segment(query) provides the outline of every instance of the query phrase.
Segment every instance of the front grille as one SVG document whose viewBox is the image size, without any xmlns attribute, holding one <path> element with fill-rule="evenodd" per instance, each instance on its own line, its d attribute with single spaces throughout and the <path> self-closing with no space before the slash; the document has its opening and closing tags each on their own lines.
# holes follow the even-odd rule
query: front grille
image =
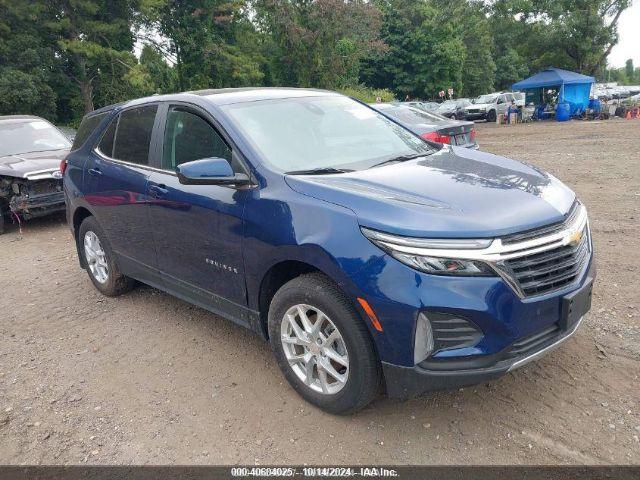
<svg viewBox="0 0 640 480">
<path fill-rule="evenodd" d="M 525 296 L 541 295 L 561 288 L 572 283 L 579 276 L 589 259 L 590 242 L 586 224 L 582 231 L 582 237 L 577 245 L 569 245 L 557 247 L 549 250 L 504 261 L 505 266 Z"/>
<path fill-rule="evenodd" d="M 63 188 L 62 184 L 62 180 L 52 179 L 42 180 L 32 181 L 28 182 L 29 195 L 37 195 L 53 193 L 57 192 L 61 192 Z"/>
</svg>

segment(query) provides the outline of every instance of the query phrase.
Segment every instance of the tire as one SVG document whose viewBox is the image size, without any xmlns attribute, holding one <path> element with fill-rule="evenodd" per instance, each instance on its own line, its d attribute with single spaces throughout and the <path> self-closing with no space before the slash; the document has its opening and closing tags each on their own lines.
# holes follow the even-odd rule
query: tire
<svg viewBox="0 0 640 480">
<path fill-rule="evenodd" d="M 270 343 L 278 364 L 287 380 L 296 392 L 309 402 L 327 412 L 342 415 L 355 412 L 370 403 L 379 393 L 381 381 L 381 369 L 369 331 L 349 300 L 332 281 L 322 274 L 313 273 L 303 275 L 288 282 L 277 291 L 269 307 L 268 323 Z M 321 352 L 316 355 L 318 361 L 311 369 L 312 375 L 317 376 L 317 382 L 312 385 L 305 383 L 293 368 L 306 369 L 309 364 L 304 362 L 290 363 L 284 348 L 294 348 L 312 355 L 310 348 L 315 347 L 312 336 L 309 348 L 299 345 L 285 347 L 282 338 L 285 329 L 289 328 L 289 323 L 284 316 L 292 311 L 296 311 L 297 306 L 309 307 L 311 312 L 315 309 L 325 316 L 311 314 L 309 318 L 314 321 L 313 326 L 317 324 L 319 318 L 325 318 L 330 321 L 325 323 L 328 328 L 322 335 L 333 338 L 333 325 L 341 338 L 333 345 L 338 351 L 342 345 L 347 352 L 340 352 L 342 361 L 347 358 L 347 367 L 332 361 L 333 357 Z M 328 360 L 336 373 L 341 373 L 345 381 L 341 383 L 326 370 L 324 375 L 327 391 L 318 391 L 322 384 L 321 375 L 322 366 Z M 328 341 L 320 348 L 327 348 Z M 339 389 L 334 392 L 328 389 Z"/>
<path fill-rule="evenodd" d="M 4 216 L 0 208 L 0 234 L 1 236 L 4 232 L 4 227 L 5 223 Z"/>
<path fill-rule="evenodd" d="M 115 257 L 108 240 L 102 229 L 94 217 L 89 216 L 83 221 L 79 229 L 78 238 L 80 254 L 90 279 L 94 285 L 103 295 L 112 297 L 123 294 L 131 290 L 135 285 L 135 280 L 122 275 L 115 261 Z M 93 258 L 88 258 L 88 252 L 85 243 L 91 238 L 96 238 L 98 242 L 93 244 L 93 248 L 89 248 L 101 259 L 98 263 L 106 265 L 106 277 L 102 280 L 99 273 L 94 273 L 90 264 L 98 264 Z M 96 253 L 101 250 L 102 254 Z"/>
<path fill-rule="evenodd" d="M 496 119 L 496 111 L 494 110 L 490 110 L 487 114 L 486 118 L 487 122 L 490 122 L 495 123 Z"/>
</svg>

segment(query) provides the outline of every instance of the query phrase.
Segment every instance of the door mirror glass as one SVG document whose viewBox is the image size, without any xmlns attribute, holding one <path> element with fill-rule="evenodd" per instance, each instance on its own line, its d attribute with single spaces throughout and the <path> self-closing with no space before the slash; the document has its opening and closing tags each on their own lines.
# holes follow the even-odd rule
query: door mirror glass
<svg viewBox="0 0 640 480">
<path fill-rule="evenodd" d="M 249 183 L 249 179 L 247 175 L 243 174 L 235 174 L 229 162 L 223 158 L 211 157 L 184 163 L 177 166 L 176 170 L 180 183 L 185 184 L 226 185 L 240 185 Z"/>
</svg>

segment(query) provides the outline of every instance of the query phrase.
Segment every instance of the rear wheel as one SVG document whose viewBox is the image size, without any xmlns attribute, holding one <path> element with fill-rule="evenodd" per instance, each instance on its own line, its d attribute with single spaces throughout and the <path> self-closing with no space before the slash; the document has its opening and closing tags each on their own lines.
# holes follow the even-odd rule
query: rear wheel
<svg viewBox="0 0 640 480">
<path fill-rule="evenodd" d="M 324 410 L 336 414 L 347 414 L 362 408 L 374 399 L 379 389 L 381 376 L 379 362 L 375 353 L 373 343 L 366 326 L 344 294 L 326 276 L 319 274 L 308 274 L 296 278 L 284 285 L 275 295 L 269 310 L 269 330 L 270 342 L 277 361 L 285 377 L 294 389 L 306 400 Z"/>
<path fill-rule="evenodd" d="M 113 253 L 107 239 L 98 223 L 94 217 L 87 217 L 82 223 L 79 230 L 79 237 L 80 251 L 90 278 L 95 287 L 102 293 L 107 296 L 116 296 L 125 293 L 133 288 L 135 284 L 134 280 L 121 274 L 115 261 Z"/>
</svg>

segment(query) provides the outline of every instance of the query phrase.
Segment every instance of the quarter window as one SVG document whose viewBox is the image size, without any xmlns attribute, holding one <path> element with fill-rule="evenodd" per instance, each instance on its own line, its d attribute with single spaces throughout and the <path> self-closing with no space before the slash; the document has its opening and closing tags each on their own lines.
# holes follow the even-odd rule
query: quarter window
<svg viewBox="0 0 640 480">
<path fill-rule="evenodd" d="M 87 139 L 107 114 L 103 112 L 102 114 L 98 114 L 84 117 L 77 132 L 73 142 L 72 150 L 75 150 L 79 148 L 84 144 Z"/>
<path fill-rule="evenodd" d="M 121 113 L 118 118 L 114 119 L 104 135 L 99 145 L 99 150 L 104 154 L 115 159 L 142 165 L 148 165 L 151 137 L 157 109 L 157 105 L 149 105 L 126 110 Z"/>
<path fill-rule="evenodd" d="M 223 158 L 231 163 L 232 157 L 231 150 L 212 126 L 199 115 L 174 107 L 169 109 L 165 130 L 163 154 L 162 169 L 173 170 L 180 164 L 200 159 L 214 157 Z"/>
<path fill-rule="evenodd" d="M 117 126 L 119 117 L 116 117 L 111 123 L 103 135 L 98 146 L 100 152 L 109 157 L 113 158 L 113 147 L 114 143 L 115 133 Z"/>
</svg>

